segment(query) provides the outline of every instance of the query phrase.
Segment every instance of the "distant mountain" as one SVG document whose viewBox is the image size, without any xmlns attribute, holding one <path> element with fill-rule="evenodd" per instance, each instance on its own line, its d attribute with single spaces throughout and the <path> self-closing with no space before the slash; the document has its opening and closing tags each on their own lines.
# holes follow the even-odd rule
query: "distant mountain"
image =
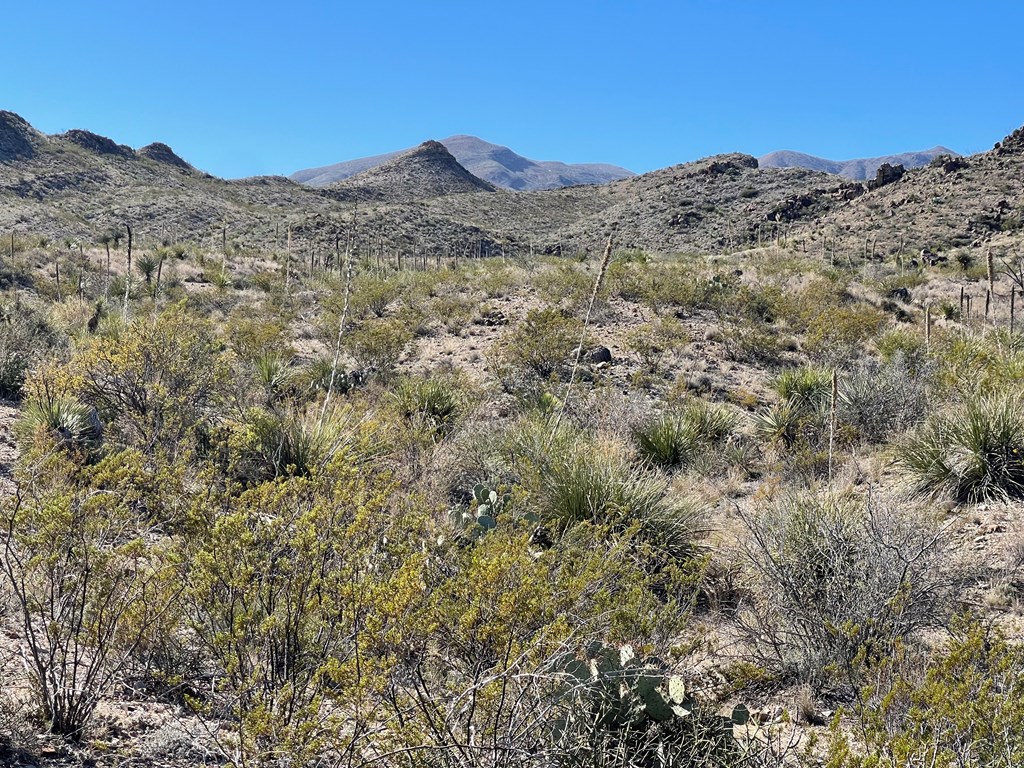
<svg viewBox="0 0 1024 768">
<path fill-rule="evenodd" d="M 763 168 L 783 168 L 796 167 L 839 175 L 849 179 L 861 181 L 874 178 L 879 167 L 884 164 L 901 165 L 908 169 L 920 167 L 928 164 L 937 156 L 943 155 L 960 156 L 955 152 L 940 145 L 931 149 L 917 152 L 909 152 L 873 158 L 865 158 L 839 161 L 831 160 L 793 151 L 785 150 L 772 152 L 759 158 L 759 166 Z"/>
<path fill-rule="evenodd" d="M 395 156 L 379 165 L 330 185 L 327 189 L 334 197 L 343 200 L 397 203 L 471 192 L 494 192 L 495 186 L 475 176 L 462 166 L 443 144 L 436 141 L 428 141 L 413 149 Z"/>
<path fill-rule="evenodd" d="M 552 161 L 534 161 L 519 155 L 506 147 L 489 143 L 473 136 L 457 135 L 440 141 L 461 165 L 475 176 L 499 187 L 518 190 L 535 190 L 552 189 L 585 184 L 599 184 L 635 176 L 633 172 L 616 166 L 604 164 L 569 164 Z M 316 187 L 326 186 L 388 162 L 403 153 L 399 151 L 376 156 L 347 161 L 324 167 L 298 171 L 289 177 L 294 181 Z"/>
</svg>

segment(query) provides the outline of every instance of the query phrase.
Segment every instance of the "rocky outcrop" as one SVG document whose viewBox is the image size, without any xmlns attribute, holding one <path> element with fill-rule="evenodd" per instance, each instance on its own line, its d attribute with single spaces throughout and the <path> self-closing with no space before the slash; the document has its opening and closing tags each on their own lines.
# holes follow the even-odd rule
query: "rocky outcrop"
<svg viewBox="0 0 1024 768">
<path fill-rule="evenodd" d="M 97 154 L 130 157 L 134 155 L 134 150 L 125 145 L 120 145 L 108 138 L 85 130 L 74 129 L 66 132 L 58 137 Z"/>
<path fill-rule="evenodd" d="M 907 171 L 903 165 L 891 165 L 887 163 L 883 163 L 878 169 L 876 173 L 875 179 L 868 182 L 868 190 L 874 190 L 899 181 Z"/>
<path fill-rule="evenodd" d="M 0 111 L 0 162 L 30 158 L 35 155 L 35 143 L 42 137 L 31 125 L 17 114 L 7 111 Z"/>
<path fill-rule="evenodd" d="M 168 145 L 159 142 L 155 142 L 139 149 L 137 153 L 138 155 L 166 165 L 170 165 L 185 170 L 191 170 L 192 166 L 176 154 Z"/>
</svg>

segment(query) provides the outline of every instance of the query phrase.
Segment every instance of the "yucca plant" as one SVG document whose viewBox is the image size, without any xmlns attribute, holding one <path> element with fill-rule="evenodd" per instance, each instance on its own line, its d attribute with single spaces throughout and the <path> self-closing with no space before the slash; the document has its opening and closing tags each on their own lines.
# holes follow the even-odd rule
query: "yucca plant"
<svg viewBox="0 0 1024 768">
<path fill-rule="evenodd" d="M 26 402 L 16 426 L 16 434 L 22 441 L 29 442 L 41 433 L 45 433 L 64 446 L 85 446 L 99 437 L 101 428 L 93 410 L 73 397 L 44 391 Z"/>
<path fill-rule="evenodd" d="M 960 503 L 992 498 L 1024 498 L 1024 408 L 1019 397 L 1005 393 L 992 396 L 978 396 L 944 413 L 935 415 L 898 447 L 896 457 L 898 465 L 912 478 L 918 490 L 932 495 L 947 493 Z"/>
<path fill-rule="evenodd" d="M 774 388 L 782 400 L 803 412 L 822 410 L 828 407 L 831 390 L 831 371 L 812 367 L 802 367 L 783 371 L 774 383 Z"/>
<path fill-rule="evenodd" d="M 279 399 L 293 379 L 293 372 L 291 366 L 291 359 L 276 351 L 266 350 L 253 361 L 253 366 L 256 378 L 267 394 L 268 403 Z"/>
<path fill-rule="evenodd" d="M 428 379 L 407 378 L 399 382 L 391 396 L 401 417 L 411 425 L 424 428 L 435 437 L 441 437 L 450 433 L 465 405 L 465 395 L 455 381 L 447 379 Z"/>
<path fill-rule="evenodd" d="M 246 420 L 244 458 L 256 466 L 251 473 L 260 478 L 283 476 L 303 476 L 312 474 L 327 464 L 335 453 L 354 442 L 358 436 L 358 430 L 349 410 L 343 409 L 330 414 L 327 419 L 318 419 L 306 414 L 294 412 L 275 414 L 260 410 L 251 410 Z"/>
<path fill-rule="evenodd" d="M 724 407 L 712 404 L 700 399 L 692 399 L 680 410 L 665 413 L 654 419 L 642 424 L 632 431 L 638 455 L 643 459 L 663 468 L 668 469 L 691 465 L 701 454 L 732 433 L 738 422 L 736 415 Z"/>
<path fill-rule="evenodd" d="M 147 286 L 151 284 L 152 279 L 158 268 L 160 262 L 155 256 L 148 254 L 144 254 L 137 259 L 136 266 L 143 277 Z"/>
<path fill-rule="evenodd" d="M 693 500 L 670 497 L 666 476 L 654 470 L 635 466 L 616 453 L 603 451 L 589 445 L 579 444 L 551 462 L 542 480 L 544 486 L 541 490 L 542 518 L 552 520 L 563 530 L 578 522 L 588 522 L 609 527 L 612 531 L 623 532 L 634 529 L 639 537 L 663 557 L 672 560 L 684 560 L 695 553 L 702 529 L 703 507 Z"/>
</svg>

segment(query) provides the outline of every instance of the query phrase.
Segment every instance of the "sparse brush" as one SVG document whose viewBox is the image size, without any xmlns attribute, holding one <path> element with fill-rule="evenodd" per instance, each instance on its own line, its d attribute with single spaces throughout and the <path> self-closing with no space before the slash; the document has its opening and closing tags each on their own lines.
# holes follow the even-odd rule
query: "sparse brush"
<svg viewBox="0 0 1024 768">
<path fill-rule="evenodd" d="M 890 363 L 884 365 L 866 364 L 840 379 L 838 393 L 838 419 L 841 424 L 856 433 L 856 437 L 873 442 L 885 442 L 894 433 L 899 434 L 917 423 L 923 418 L 927 408 L 927 378 L 923 361 L 918 361 L 913 369 L 908 367 L 902 354 L 897 353 Z"/>
<path fill-rule="evenodd" d="M 971 502 L 991 498 L 1024 498 L 1024 405 L 1013 393 L 992 396 L 979 396 L 960 405 L 945 413 L 935 415 L 898 447 L 896 456 L 898 464 L 913 480 L 919 491 L 931 494 L 947 493 L 959 502 Z"/>
<path fill-rule="evenodd" d="M 952 579 L 943 567 L 950 541 L 944 528 L 930 515 L 919 513 L 894 499 L 810 491 L 787 494 L 753 514 L 737 510 L 751 534 L 744 546 L 756 596 L 737 616 L 762 666 L 773 670 L 783 680 L 808 683 L 818 691 L 850 678 L 861 668 L 874 664 L 921 629 L 942 626 L 952 604 Z"/>
</svg>

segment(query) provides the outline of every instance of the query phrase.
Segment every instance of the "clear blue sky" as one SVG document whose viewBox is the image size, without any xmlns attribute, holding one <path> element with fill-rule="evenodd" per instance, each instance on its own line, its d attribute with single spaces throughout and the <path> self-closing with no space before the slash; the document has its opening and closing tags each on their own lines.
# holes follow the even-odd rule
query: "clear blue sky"
<svg viewBox="0 0 1024 768">
<path fill-rule="evenodd" d="M 11 2 L 4 3 L 0 107 L 16 111 L 46 133 L 83 127 L 137 147 L 159 139 L 208 172 L 227 177 L 281 173 L 410 146 L 427 139 L 469 132 L 537 159 L 613 163 L 641 172 L 727 150 L 760 154 L 785 147 L 840 160 L 944 144 L 965 154 L 986 149 L 1024 121 L 1024 7 L 1020 0 L 966 2 L 866 1 L 602 2 L 422 2 L 291 0 L 287 3 L 177 0 Z"/>
</svg>

